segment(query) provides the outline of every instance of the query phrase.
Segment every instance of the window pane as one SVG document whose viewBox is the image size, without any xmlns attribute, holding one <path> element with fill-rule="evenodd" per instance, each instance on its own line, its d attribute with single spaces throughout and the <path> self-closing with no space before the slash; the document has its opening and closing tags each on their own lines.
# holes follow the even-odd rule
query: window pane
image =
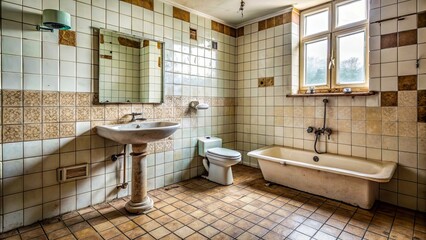
<svg viewBox="0 0 426 240">
<path fill-rule="evenodd" d="M 363 31 L 361 32 L 355 33 L 348 35 L 337 37 L 337 71 L 338 75 L 337 82 L 339 84 L 357 84 L 365 82 L 365 32 Z"/>
<path fill-rule="evenodd" d="M 326 10 L 321 12 L 310 15 L 305 16 L 304 23 L 305 21 L 305 36 L 311 35 L 317 33 L 328 31 L 329 27 L 328 10 Z"/>
<path fill-rule="evenodd" d="M 344 4 L 337 6 L 337 27 L 356 22 L 361 21 L 366 19 L 366 0 L 360 0 L 352 2 L 345 4 Z"/>
<path fill-rule="evenodd" d="M 324 39 L 318 41 L 306 43 L 305 46 L 305 86 L 309 86 L 326 85 L 327 83 L 327 61 L 328 43 L 328 39 Z"/>
</svg>

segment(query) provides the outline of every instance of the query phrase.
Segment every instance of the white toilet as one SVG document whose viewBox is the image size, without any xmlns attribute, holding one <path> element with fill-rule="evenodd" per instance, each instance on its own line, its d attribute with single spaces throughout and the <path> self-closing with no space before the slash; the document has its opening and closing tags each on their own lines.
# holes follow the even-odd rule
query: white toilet
<svg viewBox="0 0 426 240">
<path fill-rule="evenodd" d="M 229 185 L 233 183 L 233 176 L 231 166 L 236 164 L 241 161 L 241 154 L 236 151 L 224 148 L 222 148 L 222 139 L 214 137 L 202 137 L 198 139 L 198 149 L 199 155 L 204 157 L 203 164 L 208 173 L 207 179 L 214 182 L 224 185 Z"/>
</svg>

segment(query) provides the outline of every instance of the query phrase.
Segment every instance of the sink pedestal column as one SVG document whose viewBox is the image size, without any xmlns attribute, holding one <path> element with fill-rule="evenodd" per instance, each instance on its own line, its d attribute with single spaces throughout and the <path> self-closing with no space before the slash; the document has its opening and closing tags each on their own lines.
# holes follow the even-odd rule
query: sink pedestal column
<svg viewBox="0 0 426 240">
<path fill-rule="evenodd" d="M 131 156 L 132 156 L 132 181 L 131 185 L 132 187 L 131 200 L 126 203 L 125 208 L 128 212 L 136 214 L 141 214 L 153 208 L 154 204 L 152 199 L 147 195 L 147 164 L 146 160 L 147 152 L 147 144 L 133 144 Z"/>
</svg>

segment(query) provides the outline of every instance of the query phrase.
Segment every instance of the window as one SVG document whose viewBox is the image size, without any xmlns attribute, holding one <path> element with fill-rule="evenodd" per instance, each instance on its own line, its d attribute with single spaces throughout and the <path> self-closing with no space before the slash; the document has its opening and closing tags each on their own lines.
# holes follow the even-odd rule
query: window
<svg viewBox="0 0 426 240">
<path fill-rule="evenodd" d="M 313 87 L 320 92 L 330 92 L 340 91 L 344 88 L 349 87 L 354 91 L 366 91 L 368 88 L 368 45 L 367 40 L 368 36 L 367 23 L 367 0 L 344 0 L 306 10 L 301 15 L 301 40 L 300 44 L 301 54 L 301 71 L 300 90 L 303 94 L 308 89 Z"/>
</svg>

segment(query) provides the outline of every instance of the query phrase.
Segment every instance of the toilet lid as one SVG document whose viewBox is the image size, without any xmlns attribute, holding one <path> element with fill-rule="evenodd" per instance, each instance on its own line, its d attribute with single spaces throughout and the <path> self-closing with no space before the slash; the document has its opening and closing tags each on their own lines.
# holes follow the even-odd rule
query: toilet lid
<svg viewBox="0 0 426 240">
<path fill-rule="evenodd" d="M 237 159 L 241 157 L 241 155 L 239 152 L 232 150 L 224 148 L 212 148 L 207 150 L 207 154 L 215 155 L 217 156 L 226 158 L 231 159 Z"/>
</svg>

